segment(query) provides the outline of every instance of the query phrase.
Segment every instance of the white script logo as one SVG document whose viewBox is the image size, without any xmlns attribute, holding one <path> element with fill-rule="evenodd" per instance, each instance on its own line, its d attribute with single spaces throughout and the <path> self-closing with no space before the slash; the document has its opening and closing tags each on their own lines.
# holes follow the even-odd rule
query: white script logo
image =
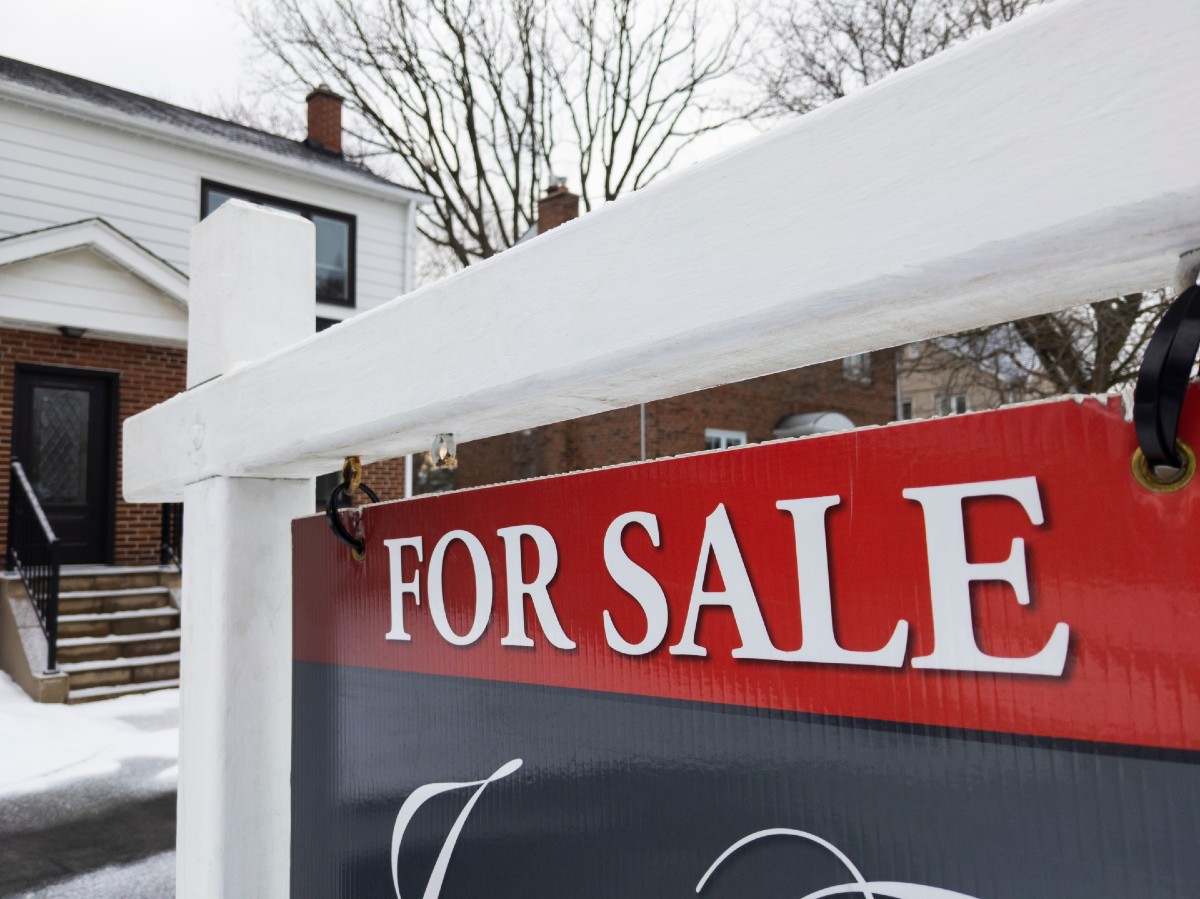
<svg viewBox="0 0 1200 899">
<path fill-rule="evenodd" d="M 717 858 L 697 883 L 694 891 L 699 894 L 716 871 L 728 858 L 747 845 L 763 838 L 779 836 L 795 837 L 815 843 L 830 851 L 846 868 L 853 878 L 853 882 L 833 886 L 809 893 L 799 899 L 826 899 L 830 897 L 859 895 L 863 899 L 976 899 L 965 894 L 940 888 L 908 883 L 884 881 L 867 881 L 847 856 L 832 843 L 807 832 L 783 828 L 772 828 L 752 833 L 734 843 Z M 403 899 L 399 885 L 399 851 L 407 827 L 421 806 L 430 799 L 444 793 L 462 789 L 475 790 L 455 820 L 443 844 L 425 887 L 423 899 L 439 899 L 449 862 L 466 820 L 484 791 L 489 785 L 510 775 L 522 766 L 524 760 L 514 759 L 501 766 L 488 777 L 477 781 L 436 783 L 418 787 L 403 803 L 394 824 L 391 845 L 391 865 L 396 898 Z"/>
<path fill-rule="evenodd" d="M 520 768 L 523 763 L 521 759 L 515 759 L 503 765 L 487 778 L 475 781 L 458 783 L 454 782 L 429 784 L 416 789 L 403 803 L 395 821 L 391 843 L 391 854 L 393 882 L 397 899 L 402 899 L 399 886 L 399 864 L 398 853 L 406 829 L 412 818 L 423 804 L 435 796 L 458 789 L 476 788 L 474 792 L 456 819 L 445 840 L 426 885 L 423 899 L 438 899 L 452 853 L 467 818 L 485 789 L 491 783 L 506 777 Z"/>
<path fill-rule="evenodd" d="M 842 862 L 853 878 L 855 882 L 836 885 L 807 894 L 799 899 L 826 899 L 826 897 L 859 896 L 863 899 L 976 899 L 965 894 L 940 888 L 910 883 L 883 881 L 867 882 L 858 869 L 844 853 L 831 843 L 815 835 L 802 831 L 783 828 L 773 828 L 752 833 L 734 843 L 717 858 L 697 883 L 695 892 L 700 893 L 709 879 L 728 858 L 745 846 L 763 838 L 778 836 L 795 837 L 815 843 L 828 850 Z"/>
</svg>

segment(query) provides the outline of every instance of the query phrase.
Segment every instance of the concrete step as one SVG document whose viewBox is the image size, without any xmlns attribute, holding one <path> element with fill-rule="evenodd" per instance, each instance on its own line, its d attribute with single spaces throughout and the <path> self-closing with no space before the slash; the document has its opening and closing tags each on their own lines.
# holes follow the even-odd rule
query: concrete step
<svg viewBox="0 0 1200 899">
<path fill-rule="evenodd" d="M 180 629 L 148 633 L 128 634 L 110 634 L 100 637 L 83 637 L 63 638 L 58 641 L 57 659 L 60 663 L 89 661 L 165 654 L 178 651 L 180 647 Z"/>
<path fill-rule="evenodd" d="M 112 634 L 122 635 L 145 634 L 178 628 L 179 611 L 171 606 L 124 611 L 59 615 L 59 638 L 100 637 Z"/>
<path fill-rule="evenodd" d="M 165 583 L 173 584 L 172 577 L 177 578 L 178 573 L 155 566 L 67 566 L 60 570 L 60 592 L 92 591 L 97 590 L 119 590 L 135 588 L 160 586 Z"/>
<path fill-rule="evenodd" d="M 61 671 L 68 675 L 70 692 L 82 688 L 152 682 L 179 678 L 180 652 L 175 652 L 162 655 L 66 663 L 59 664 Z"/>
<path fill-rule="evenodd" d="M 64 615 L 124 611 L 170 605 L 170 593 L 168 588 L 163 586 L 151 586 L 119 589 L 59 591 L 59 614 Z"/>
<path fill-rule="evenodd" d="M 71 690 L 66 700 L 67 704 L 73 704 L 115 698 L 123 696 L 179 687 L 179 678 L 169 678 L 159 681 L 152 681 L 109 686 L 92 687 L 75 690 Z"/>
</svg>

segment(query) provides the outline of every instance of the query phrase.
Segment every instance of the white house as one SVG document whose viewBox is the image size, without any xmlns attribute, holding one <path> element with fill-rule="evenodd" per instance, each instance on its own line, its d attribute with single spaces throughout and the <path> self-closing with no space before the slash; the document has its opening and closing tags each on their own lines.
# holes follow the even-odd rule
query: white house
<svg viewBox="0 0 1200 899">
<path fill-rule="evenodd" d="M 228 198 L 240 198 L 298 213 L 315 225 L 318 288 L 311 307 L 320 329 L 413 288 L 415 214 L 424 196 L 372 173 L 342 156 L 341 98 L 321 86 L 308 94 L 308 139 L 297 141 L 0 56 L 0 537 L 11 567 L 22 486 L 12 463 L 17 459 L 57 538 L 63 566 L 147 566 L 161 563 L 164 509 L 123 503 L 118 476 L 122 420 L 181 391 L 186 367 L 189 237 L 192 226 Z"/>
</svg>

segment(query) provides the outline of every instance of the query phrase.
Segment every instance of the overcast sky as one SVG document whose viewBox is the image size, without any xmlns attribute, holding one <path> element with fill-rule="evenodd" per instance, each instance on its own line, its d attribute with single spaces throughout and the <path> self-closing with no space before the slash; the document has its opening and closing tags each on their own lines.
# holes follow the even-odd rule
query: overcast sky
<svg viewBox="0 0 1200 899">
<path fill-rule="evenodd" d="M 0 54 L 189 107 L 212 109 L 221 98 L 235 99 L 251 49 L 249 34 L 235 10 L 234 0 L 0 0 Z"/>
</svg>

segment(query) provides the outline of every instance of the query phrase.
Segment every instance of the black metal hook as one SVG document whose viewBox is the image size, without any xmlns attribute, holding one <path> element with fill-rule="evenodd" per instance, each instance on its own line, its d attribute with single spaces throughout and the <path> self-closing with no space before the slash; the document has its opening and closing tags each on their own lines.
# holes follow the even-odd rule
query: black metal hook
<svg viewBox="0 0 1200 899">
<path fill-rule="evenodd" d="M 1155 473 L 1158 468 L 1183 469 L 1185 461 L 1177 446 L 1177 433 L 1191 372 L 1200 349 L 1200 286 L 1193 285 L 1185 290 L 1173 301 L 1148 342 L 1134 392 L 1133 418 L 1138 442 L 1150 471 Z"/>
<path fill-rule="evenodd" d="M 331 529 L 336 537 L 351 548 L 354 558 L 361 562 L 365 555 L 365 540 L 351 534 L 346 527 L 339 513 L 341 501 L 350 495 L 349 484 L 344 481 L 334 487 L 328 499 L 326 506 L 326 516 Z M 378 495 L 365 484 L 361 483 L 357 486 L 372 502 L 376 503 L 380 502 Z"/>
</svg>

